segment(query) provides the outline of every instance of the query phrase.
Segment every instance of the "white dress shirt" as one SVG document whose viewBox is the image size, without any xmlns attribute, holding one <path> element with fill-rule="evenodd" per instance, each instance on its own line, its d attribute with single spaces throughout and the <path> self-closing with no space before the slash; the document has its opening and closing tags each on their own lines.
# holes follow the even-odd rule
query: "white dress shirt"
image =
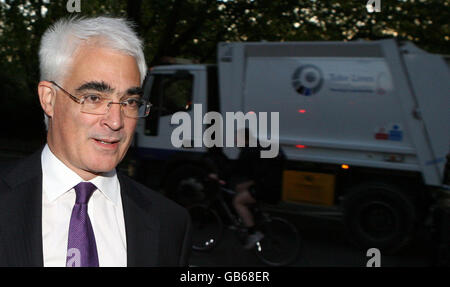
<svg viewBox="0 0 450 287">
<path fill-rule="evenodd" d="M 62 267 L 66 265 L 69 226 L 72 211 L 76 197 L 74 186 L 84 180 L 57 158 L 46 144 L 43 150 L 41 157 L 43 175 L 42 225 L 44 267 Z M 113 266 L 126 266 L 127 262 L 125 226 L 119 183 L 115 169 L 108 173 L 89 180 L 98 188 L 92 195 L 88 203 L 88 214 L 94 231 L 100 267 Z"/>
</svg>

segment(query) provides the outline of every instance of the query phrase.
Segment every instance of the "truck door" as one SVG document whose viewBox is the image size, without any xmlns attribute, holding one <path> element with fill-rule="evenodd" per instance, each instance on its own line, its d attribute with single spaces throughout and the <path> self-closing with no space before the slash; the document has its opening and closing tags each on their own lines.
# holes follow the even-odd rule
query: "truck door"
<svg viewBox="0 0 450 287">
<path fill-rule="evenodd" d="M 171 125 L 171 118 L 174 113 L 179 112 L 188 112 L 193 120 L 193 104 L 198 98 L 199 83 L 200 79 L 198 71 L 181 70 L 163 70 L 161 71 L 153 72 L 147 82 L 144 91 L 150 94 L 149 98 L 152 105 L 150 115 L 146 118 L 140 121 L 136 130 L 137 134 L 137 150 L 140 157 L 151 159 L 165 160 L 171 155 L 180 150 L 172 145 L 171 140 L 171 135 L 173 130 L 178 125 Z M 184 139 L 190 141 L 193 139 Z"/>
</svg>

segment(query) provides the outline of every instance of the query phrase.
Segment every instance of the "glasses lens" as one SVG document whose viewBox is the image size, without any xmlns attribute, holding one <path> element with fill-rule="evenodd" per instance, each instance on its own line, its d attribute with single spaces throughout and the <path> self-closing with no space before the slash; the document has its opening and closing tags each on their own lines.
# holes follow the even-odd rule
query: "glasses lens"
<svg viewBox="0 0 450 287">
<path fill-rule="evenodd" d="M 102 115 L 108 113 L 110 103 L 111 104 L 119 104 L 117 103 L 113 103 L 107 98 L 95 95 L 82 96 L 83 101 L 81 107 L 81 111 L 85 113 L 95 114 Z M 147 116 L 150 110 L 150 105 L 147 101 L 138 99 L 129 99 L 121 103 L 122 110 L 125 116 L 132 118 L 138 118 Z"/>
<path fill-rule="evenodd" d="M 99 95 L 95 94 L 89 94 L 91 95 L 86 95 L 82 96 L 82 100 L 81 111 L 83 112 L 95 114 L 105 114 L 107 111 L 107 107 L 108 103 L 107 99 Z"/>
<path fill-rule="evenodd" d="M 123 106 L 123 109 L 126 116 L 134 118 L 146 117 L 148 114 L 149 110 L 149 106 L 150 106 L 148 102 L 144 100 L 131 99 L 127 101 L 126 100 L 127 104 Z"/>
</svg>

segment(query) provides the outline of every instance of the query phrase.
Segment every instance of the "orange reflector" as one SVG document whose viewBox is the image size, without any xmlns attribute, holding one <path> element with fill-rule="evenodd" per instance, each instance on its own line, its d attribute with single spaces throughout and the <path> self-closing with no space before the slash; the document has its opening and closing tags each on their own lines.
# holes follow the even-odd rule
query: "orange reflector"
<svg viewBox="0 0 450 287">
<path fill-rule="evenodd" d="M 345 164 L 342 164 L 341 167 L 343 169 L 349 169 L 349 166 Z"/>
</svg>

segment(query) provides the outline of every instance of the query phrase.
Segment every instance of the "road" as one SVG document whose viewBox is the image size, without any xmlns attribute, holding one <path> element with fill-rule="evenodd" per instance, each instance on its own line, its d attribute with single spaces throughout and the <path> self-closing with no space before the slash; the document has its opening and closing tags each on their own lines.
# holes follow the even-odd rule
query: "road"
<svg viewBox="0 0 450 287">
<path fill-rule="evenodd" d="M 302 238 L 300 256 L 291 266 L 304 267 L 364 267 L 370 258 L 366 254 L 366 250 L 360 250 L 351 243 L 346 236 L 345 228 L 340 220 L 299 214 L 285 214 L 284 217 L 288 219 L 297 226 Z M 244 250 L 236 239 L 236 235 L 230 230 L 225 230 L 223 239 L 214 250 L 206 253 L 198 252 L 193 252 L 191 255 L 190 265 L 197 266 L 264 266 L 264 263 L 259 262 L 253 251 Z M 383 255 L 381 252 L 381 267 L 425 267 L 433 265 L 434 251 L 433 243 L 425 231 L 422 231 L 407 249 L 396 255 Z"/>
<path fill-rule="evenodd" d="M 364 267 L 370 258 L 366 256 L 366 251 L 357 249 L 349 242 L 343 225 L 338 216 L 332 216 L 326 217 L 314 215 L 308 212 L 292 213 L 276 213 L 283 216 L 296 225 L 302 238 L 300 256 L 291 266 L 306 267 Z M 215 249 L 207 253 L 192 252 L 189 264 L 193 266 L 264 266 L 256 257 L 253 251 L 247 251 L 243 249 L 232 231 L 225 230 L 223 239 Z M 435 251 L 434 244 L 426 230 L 421 230 L 409 248 L 399 254 L 393 255 L 387 255 L 381 254 L 381 267 L 424 267 L 433 265 Z M 10 150 L 0 149 L 0 166 L 6 160 L 22 157 L 26 152 L 20 151 L 15 153 Z"/>
</svg>

